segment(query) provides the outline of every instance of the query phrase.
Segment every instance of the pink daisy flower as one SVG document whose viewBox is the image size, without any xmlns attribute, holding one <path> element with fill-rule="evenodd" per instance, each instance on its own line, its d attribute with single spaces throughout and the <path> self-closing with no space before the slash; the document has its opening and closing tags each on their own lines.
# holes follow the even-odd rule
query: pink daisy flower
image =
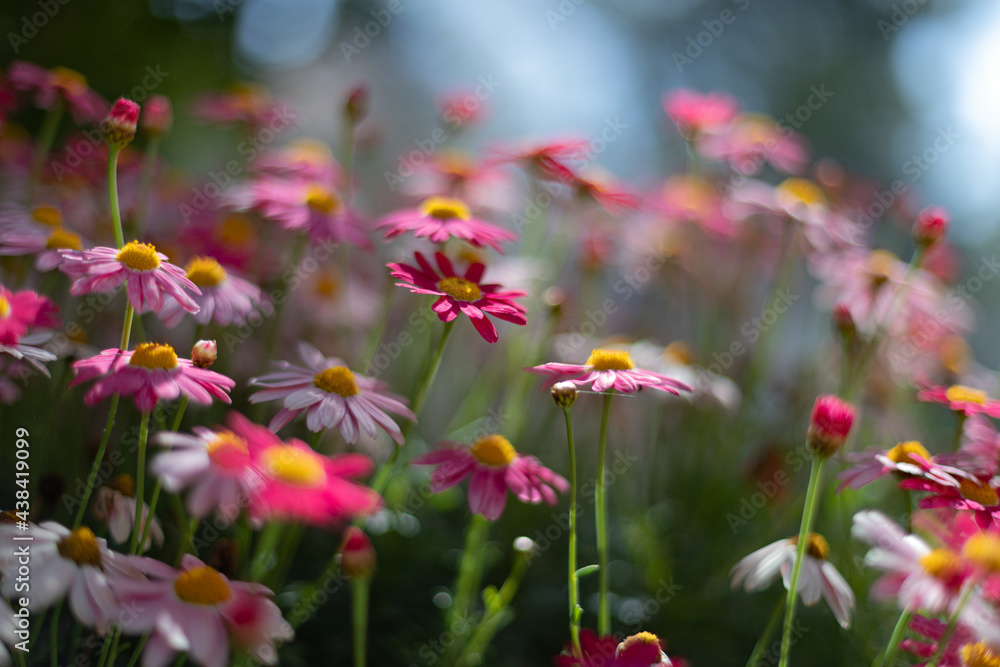
<svg viewBox="0 0 1000 667">
<path fill-rule="evenodd" d="M 299 138 L 284 146 L 268 150 L 259 156 L 252 165 L 254 170 L 284 177 L 297 177 L 309 181 L 316 181 L 329 183 L 337 189 L 342 189 L 344 184 L 344 175 L 342 169 L 334 157 L 328 145 L 321 141 L 309 138 Z"/>
<path fill-rule="evenodd" d="M 393 277 L 402 280 L 397 286 L 409 288 L 413 293 L 433 295 L 440 297 L 431 307 L 442 322 L 451 322 L 461 313 L 469 317 L 474 327 L 487 342 L 495 343 L 499 338 L 495 327 L 487 315 L 492 315 L 502 320 L 523 326 L 527 323 L 525 307 L 513 300 L 527 295 L 521 291 L 500 291 L 500 285 L 480 283 L 486 268 L 481 262 L 473 262 L 466 271 L 464 277 L 457 274 L 450 260 L 441 252 L 435 252 L 437 271 L 420 252 L 415 252 L 417 267 L 401 263 L 391 263 L 387 265 Z"/>
<path fill-rule="evenodd" d="M 42 363 L 55 360 L 57 355 L 36 346 L 47 341 L 51 335 L 47 332 L 35 332 L 28 334 L 28 328 L 53 328 L 59 326 L 59 320 L 56 314 L 58 309 L 50 299 L 28 290 L 13 292 L 0 285 L 0 354 L 6 354 L 17 360 L 22 360 L 30 364 L 48 377 L 49 373 Z"/>
<path fill-rule="evenodd" d="M 568 381 L 579 387 L 586 387 L 595 392 L 604 392 L 612 389 L 623 393 L 634 393 L 645 387 L 664 391 L 678 396 L 681 391 L 691 391 L 691 387 L 677 380 L 655 372 L 636 368 L 628 352 L 623 350 L 603 349 L 594 349 L 585 364 L 574 364 L 553 362 L 522 370 L 551 377 L 547 384 L 564 381 Z"/>
<path fill-rule="evenodd" d="M 327 428 L 337 428 L 348 443 L 356 443 L 362 430 L 372 438 L 377 437 L 377 427 L 383 428 L 398 445 L 404 444 L 400 427 L 387 415 L 386 410 L 414 421 L 416 416 L 406 407 L 406 399 L 388 392 L 388 385 L 375 379 L 352 372 L 342 360 L 334 357 L 324 357 L 316 348 L 302 341 L 299 345 L 299 354 L 307 366 L 297 366 L 284 361 L 276 364 L 277 371 L 251 380 L 249 384 L 264 387 L 249 398 L 251 403 L 282 399 L 283 406 L 268 425 L 275 433 L 305 410 L 308 429 L 316 433 Z"/>
<path fill-rule="evenodd" d="M 684 138 L 692 138 L 696 135 L 703 132 L 711 133 L 720 131 L 729 125 L 739 112 L 739 105 L 736 99 L 724 93 L 715 92 L 702 94 L 690 89 L 683 88 L 667 92 L 662 99 L 662 105 L 667 116 L 676 124 Z"/>
<path fill-rule="evenodd" d="M 138 504 L 135 494 L 135 485 L 131 475 L 123 474 L 114 478 L 99 488 L 96 494 L 93 510 L 96 517 L 105 522 L 114 541 L 120 545 L 128 541 L 135 524 Z M 148 533 L 141 551 L 148 551 L 154 541 L 159 546 L 163 544 L 164 536 L 161 524 L 155 516 L 150 519 L 148 504 L 142 503 L 142 529 Z M 144 528 L 151 520 L 148 529 Z"/>
<path fill-rule="evenodd" d="M 910 478 L 902 480 L 898 488 L 926 492 L 933 494 L 920 500 L 918 506 L 923 509 L 946 507 L 961 511 L 972 512 L 978 525 L 985 530 L 995 522 L 1000 522 L 1000 499 L 988 476 L 978 478 L 971 476 L 959 478 L 957 486 L 922 478 Z"/>
<path fill-rule="evenodd" d="M 974 414 L 967 418 L 963 425 L 962 444 L 958 452 L 948 455 L 942 455 L 942 459 L 952 462 L 964 470 L 968 470 L 981 476 L 990 476 L 1000 473 L 1000 435 L 987 417 L 980 414 Z"/>
<path fill-rule="evenodd" d="M 348 479 L 362 476 L 371 472 L 373 465 L 370 459 L 360 454 L 346 454 L 330 457 L 319 454 L 299 440 L 281 441 L 270 429 L 254 424 L 238 413 L 231 413 L 229 424 L 235 434 L 247 442 L 252 466 L 261 473 L 263 483 L 251 496 L 248 511 L 252 521 L 259 525 L 267 521 L 282 520 L 301 521 L 312 525 L 327 526 L 358 516 L 372 514 L 381 504 L 381 497 L 372 489 L 353 483 Z"/>
<path fill-rule="evenodd" d="M 533 175 L 544 180 L 566 181 L 574 178 L 574 171 L 565 163 L 580 160 L 587 154 L 588 143 L 581 139 L 566 139 L 530 144 L 517 149 L 496 151 L 494 156 L 489 162 L 493 164 L 517 163 L 531 171 Z"/>
<path fill-rule="evenodd" d="M 841 481 L 838 492 L 846 487 L 858 489 L 892 472 L 901 477 L 921 477 L 949 486 L 958 486 L 958 478 L 969 477 L 968 473 L 952 466 L 942 465 L 917 441 L 909 441 L 900 443 L 889 449 L 848 454 L 848 458 L 858 463 L 842 472 L 837 477 Z"/>
<path fill-rule="evenodd" d="M 501 242 L 517 240 L 516 234 L 492 224 L 473 217 L 467 205 L 459 199 L 442 197 L 432 197 L 422 202 L 417 210 L 409 209 L 392 213 L 377 224 L 378 228 L 387 228 L 386 239 L 391 239 L 411 230 L 417 238 L 428 238 L 433 244 L 442 245 L 453 237 L 463 240 L 476 247 L 481 248 L 487 245 L 502 253 Z"/>
<path fill-rule="evenodd" d="M 184 270 L 169 262 L 167 256 L 156 251 L 154 245 L 132 241 L 120 249 L 100 247 L 82 251 L 63 251 L 64 262 L 59 266 L 62 271 L 75 279 L 71 287 L 70 294 L 77 296 L 93 292 L 105 292 L 113 290 L 126 281 L 129 301 L 137 313 L 160 312 L 166 295 L 173 296 L 183 309 L 191 313 L 196 313 L 200 307 L 184 290 L 200 294 L 199 288 L 187 278 Z"/>
<path fill-rule="evenodd" d="M 912 638 L 905 639 L 900 642 L 900 649 L 912 654 L 924 660 L 923 664 L 936 653 L 947 626 L 945 622 L 915 613 L 908 627 L 915 633 L 931 641 L 923 641 Z M 939 667 L 966 667 L 971 664 L 979 664 L 990 665 L 985 661 L 981 663 L 967 662 L 963 659 L 964 648 L 968 645 L 971 652 L 976 644 L 976 637 L 965 625 L 960 623 L 950 638 L 939 663 Z M 977 652 L 976 657 L 984 654 Z M 971 653 L 966 657 L 974 657 Z"/>
<path fill-rule="evenodd" d="M 568 643 L 561 654 L 554 659 L 555 667 L 614 667 L 615 654 L 619 640 L 613 635 L 599 637 L 591 628 L 583 628 L 580 632 L 581 655 L 576 657 L 572 643 Z"/>
<path fill-rule="evenodd" d="M 0 205 L 0 255 L 36 255 L 35 267 L 40 271 L 48 271 L 57 267 L 62 261 L 60 250 L 82 250 L 84 243 L 79 235 L 63 226 L 64 222 L 62 210 L 56 206 L 40 205 L 29 209 L 17 204 Z"/>
<path fill-rule="evenodd" d="M 194 366 L 190 359 L 179 359 L 170 345 L 144 342 L 131 351 L 108 349 L 91 358 L 75 362 L 73 368 L 75 376 L 70 386 L 97 379 L 85 396 L 85 403 L 92 406 L 112 394 L 132 396 L 138 409 L 149 413 L 160 400 L 174 400 L 182 395 L 199 404 L 210 405 L 213 397 L 227 404 L 231 402 L 228 392 L 236 384 L 233 380 L 216 372 Z"/>
<path fill-rule="evenodd" d="M 187 278 L 201 292 L 192 299 L 199 308 L 193 315 L 195 321 L 203 325 L 213 321 L 224 327 L 233 324 L 241 325 L 246 322 L 246 318 L 260 306 L 262 297 L 261 288 L 225 269 L 214 258 L 198 256 L 190 260 L 184 268 Z M 172 296 L 167 296 L 159 316 L 169 329 L 178 325 L 188 311 Z"/>
<path fill-rule="evenodd" d="M 783 173 L 800 173 L 809 161 L 809 156 L 803 139 L 789 128 L 781 126 L 773 119 L 761 114 L 743 114 L 730 125 L 724 133 L 700 135 L 697 146 L 702 154 L 712 159 L 728 162 L 732 169 L 744 175 L 751 175 L 759 172 L 766 162 Z"/>
<path fill-rule="evenodd" d="M 7 78 L 10 85 L 15 90 L 34 93 L 34 102 L 37 107 L 48 110 L 52 109 L 60 99 L 64 102 L 77 124 L 91 123 L 96 125 L 103 119 L 109 107 L 107 101 L 89 87 L 85 77 L 76 71 L 63 67 L 57 67 L 47 70 L 37 65 L 24 61 L 18 61 L 11 64 L 7 71 Z"/>
<path fill-rule="evenodd" d="M 948 387 L 936 386 L 924 389 L 917 394 L 918 401 L 931 402 L 945 405 L 955 412 L 960 412 L 967 416 L 981 414 L 1000 419 L 1000 400 L 990 398 L 985 391 L 961 385 L 953 385 Z"/>
<path fill-rule="evenodd" d="M 232 86 L 224 92 L 213 92 L 200 95 L 195 102 L 191 111 L 192 115 L 204 122 L 225 125 L 244 123 L 254 128 L 268 125 L 289 115 L 289 109 L 285 103 L 272 97 L 268 90 L 262 86 L 250 83 L 240 83 Z"/>
<path fill-rule="evenodd" d="M 231 639 L 238 647 L 248 649 L 256 659 L 266 664 L 277 663 L 274 643 L 290 640 L 294 633 L 271 598 L 272 592 L 261 584 L 233 581 L 188 553 L 182 558 L 180 571 L 152 559 L 142 559 L 142 566 L 148 579 L 121 582 L 116 586 L 115 591 L 125 607 L 134 611 L 134 619 L 122 629 L 132 635 L 151 633 L 143 652 L 143 667 L 162 667 L 168 664 L 176 653 L 187 652 L 195 662 L 206 667 L 223 667 L 228 664 Z"/>
<path fill-rule="evenodd" d="M 470 445 L 447 443 L 451 446 L 428 453 L 413 460 L 414 465 L 438 465 L 431 478 L 431 491 L 436 493 L 454 486 L 470 475 L 468 502 L 470 511 L 495 522 L 504 510 L 508 489 L 522 502 L 537 504 L 543 501 L 552 506 L 557 502 L 556 491 L 563 492 L 568 490 L 568 481 L 543 465 L 537 458 L 519 454 L 507 439 L 495 433 L 480 438 Z"/>
<path fill-rule="evenodd" d="M 193 428 L 194 436 L 173 432 L 162 432 L 154 436 L 153 442 L 170 450 L 156 455 L 151 464 L 151 471 L 161 482 L 166 491 L 176 494 L 188 488 L 186 503 L 190 515 L 203 519 L 213 510 L 226 521 L 235 521 L 250 497 L 262 487 L 264 477 L 251 463 L 247 440 L 228 429 L 211 430 L 201 426 Z"/>
</svg>

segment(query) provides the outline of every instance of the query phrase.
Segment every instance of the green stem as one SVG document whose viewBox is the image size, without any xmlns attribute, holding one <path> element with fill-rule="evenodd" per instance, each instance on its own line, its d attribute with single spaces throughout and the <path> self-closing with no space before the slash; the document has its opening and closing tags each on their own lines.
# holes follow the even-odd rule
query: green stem
<svg viewBox="0 0 1000 667">
<path fill-rule="evenodd" d="M 140 535 L 143 531 L 145 469 L 146 465 L 146 453 L 150 416 L 150 412 L 144 411 L 141 418 L 137 459 L 136 490 L 136 515 L 132 535 L 132 539 L 129 554 L 138 554 L 144 543 L 140 541 Z M 148 521 L 152 520 L 151 513 Z"/>
<path fill-rule="evenodd" d="M 272 521 L 266 525 L 261 533 L 251 564 L 251 581 L 260 582 L 272 568 L 270 564 L 281 536 L 284 526 L 280 523 Z"/>
<path fill-rule="evenodd" d="M 189 402 L 189 397 L 184 395 L 179 406 L 170 430 L 174 432 L 177 432 L 180 426 L 184 414 Z"/>
<path fill-rule="evenodd" d="M 127 302 L 124 320 L 122 335 L 120 343 L 120 349 L 123 351 L 127 351 L 129 345 L 134 314 L 134 310 L 130 302 Z"/>
<path fill-rule="evenodd" d="M 140 186 L 136 206 L 135 218 L 132 227 L 137 238 L 143 237 L 145 219 L 148 208 L 148 202 L 153 174 L 155 170 L 161 140 L 159 136 L 150 138 L 144 157 Z"/>
<path fill-rule="evenodd" d="M 610 634 L 611 626 L 610 610 L 608 606 L 608 558 L 607 519 L 607 502 L 604 475 L 606 463 L 606 455 L 607 435 L 611 403 L 614 394 L 612 389 L 605 394 L 601 421 L 595 498 L 596 506 L 596 535 L 599 559 L 599 636 L 605 636 Z"/>
<path fill-rule="evenodd" d="M 114 425 L 120 397 L 119 394 L 114 394 L 111 398 L 108 415 L 105 428 L 89 474 L 83 496 L 73 524 L 73 529 L 79 528 L 82 523 L 93 489 L 96 484 L 100 469 Z"/>
<path fill-rule="evenodd" d="M 351 581 L 352 589 L 352 618 L 354 653 L 354 667 L 366 667 L 368 613 L 370 581 L 370 577 L 360 577 Z"/>
<path fill-rule="evenodd" d="M 823 465 L 826 459 L 815 455 L 812 462 L 803 515 L 796 548 L 796 557 L 793 566 L 787 595 L 779 667 L 787 667 L 791 642 L 791 633 L 793 625 L 798 582 L 809 533 L 811 529 L 817 505 Z"/>
<path fill-rule="evenodd" d="M 117 163 L 119 154 L 121 149 L 115 146 L 109 146 L 108 165 L 108 183 L 109 205 L 112 218 L 114 234 L 117 248 L 121 248 L 125 245 L 120 210 L 117 186 Z"/>
<path fill-rule="evenodd" d="M 482 576 L 483 553 L 489 530 L 490 521 L 480 514 L 473 514 L 468 528 L 465 547 L 461 561 L 455 587 L 455 593 L 454 602 L 449 611 L 447 621 L 447 629 L 456 628 L 464 620 L 463 626 L 469 627 L 468 620 L 473 602 L 478 592 Z"/>
<path fill-rule="evenodd" d="M 909 608 L 905 608 L 899 618 L 884 652 L 880 653 L 872 667 L 881 667 L 884 665 L 888 667 L 893 667 L 899 643 L 908 624 L 912 614 Z"/>
<path fill-rule="evenodd" d="M 577 480 L 576 457 L 571 414 L 572 410 L 571 406 L 563 407 L 566 425 L 569 455 L 570 492 L 569 505 L 569 543 L 568 566 L 569 608 L 569 623 L 574 653 L 577 657 L 582 657 L 582 652 L 579 638 L 580 628 L 579 584 L 577 577 L 577 515 L 576 498 Z"/>
<path fill-rule="evenodd" d="M 60 97 L 47 113 L 40 128 L 32 160 L 28 186 L 28 193 L 29 201 L 33 200 L 35 190 L 37 186 L 42 168 L 53 144 L 64 110 L 64 106 Z"/>
<path fill-rule="evenodd" d="M 469 666 L 482 664 L 484 654 L 496 632 L 512 619 L 513 615 L 509 607 L 524 576 L 529 564 L 529 560 L 520 554 L 516 558 L 510 574 L 496 593 L 489 601 L 482 621 L 477 625 L 475 630 L 455 664 L 463 666 Z"/>
<path fill-rule="evenodd" d="M 144 546 L 149 535 L 150 527 L 154 521 L 155 513 L 162 487 L 161 481 L 157 479 L 149 506 L 148 519 L 143 526 L 141 538 L 139 543 Z M 141 507 L 139 507 L 137 511 L 141 512 Z"/>
<path fill-rule="evenodd" d="M 184 533 L 181 538 L 177 555 L 175 559 L 175 567 L 178 567 L 183 556 L 187 552 L 187 548 L 192 539 L 195 532 L 200 521 L 198 518 L 194 517 L 187 522 Z M 249 539 L 247 539 L 247 544 L 242 546 L 249 546 Z"/>
<path fill-rule="evenodd" d="M 953 451 L 958 451 L 960 445 L 963 428 L 966 419 L 966 415 L 964 412 L 956 411 L 956 428 L 953 439 L 952 447 Z"/>
<path fill-rule="evenodd" d="M 50 651 L 51 667 L 58 667 L 59 623 L 59 619 L 62 607 L 62 600 L 55 606 L 50 627 L 50 641 L 51 649 Z"/>
<path fill-rule="evenodd" d="M 138 661 L 144 647 L 150 636 L 149 631 L 142 636 L 135 649 L 126 667 L 133 667 Z"/>
<path fill-rule="evenodd" d="M 765 651 L 768 643 L 781 618 L 781 613 L 785 605 L 785 598 L 780 596 L 773 612 L 745 667 L 756 667 L 762 655 Z"/>
<path fill-rule="evenodd" d="M 96 667 L 105 667 L 110 651 L 111 646 L 117 633 L 117 626 L 113 626 L 105 636 L 103 641 L 101 653 Z"/>
<path fill-rule="evenodd" d="M 972 593 L 976 586 L 974 582 L 970 581 L 966 585 L 965 589 L 956 607 L 950 616 L 945 630 L 938 642 L 938 647 L 934 655 L 927 664 L 927 667 L 937 667 L 957 627 L 959 618 Z"/>
</svg>

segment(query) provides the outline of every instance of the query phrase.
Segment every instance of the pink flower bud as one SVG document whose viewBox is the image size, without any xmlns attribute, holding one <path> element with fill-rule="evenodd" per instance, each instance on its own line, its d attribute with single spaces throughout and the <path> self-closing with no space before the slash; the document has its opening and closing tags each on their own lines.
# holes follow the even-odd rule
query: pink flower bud
<svg viewBox="0 0 1000 667">
<path fill-rule="evenodd" d="M 845 442 L 852 426 L 855 410 L 852 405 L 833 395 L 822 395 L 817 398 L 812 411 L 807 438 L 807 444 L 812 452 L 824 458 L 828 457 L 840 449 Z"/>
<path fill-rule="evenodd" d="M 655 634 L 648 632 L 640 632 L 627 638 L 618 645 L 615 656 L 617 664 L 626 667 L 670 667 L 672 663 L 663 651 L 661 643 Z"/>
<path fill-rule="evenodd" d="M 914 242 L 918 245 L 925 247 L 929 247 L 945 236 L 949 223 L 949 216 L 947 210 L 942 207 L 927 207 L 918 214 L 912 230 Z"/>
<path fill-rule="evenodd" d="M 166 133 L 171 129 L 173 121 L 172 106 L 170 99 L 166 96 L 157 94 L 150 97 L 143 109 L 140 121 L 142 129 L 150 136 L 160 136 Z"/>
<path fill-rule="evenodd" d="M 839 303 L 835 305 L 831 315 L 831 320 L 835 330 L 839 332 L 842 337 L 847 338 L 852 338 L 856 333 L 856 325 L 849 308 L 845 303 Z"/>
<path fill-rule="evenodd" d="M 353 124 L 357 124 L 367 116 L 369 108 L 369 88 L 363 84 L 358 84 L 351 89 L 349 93 L 344 107 L 347 118 Z"/>
<path fill-rule="evenodd" d="M 130 144 L 135 135 L 140 109 L 138 104 L 125 98 L 119 98 L 103 121 L 103 131 L 105 139 L 110 145 L 120 148 Z"/>
<path fill-rule="evenodd" d="M 216 341 L 212 340 L 199 340 L 193 347 L 191 353 L 191 359 L 194 366 L 201 368 L 208 368 L 212 366 L 216 360 L 218 354 Z"/>
<path fill-rule="evenodd" d="M 374 573 L 376 566 L 376 555 L 370 540 L 363 531 L 355 526 L 351 526 L 345 531 L 341 545 L 341 569 L 345 575 L 352 578 L 367 577 Z"/>
</svg>

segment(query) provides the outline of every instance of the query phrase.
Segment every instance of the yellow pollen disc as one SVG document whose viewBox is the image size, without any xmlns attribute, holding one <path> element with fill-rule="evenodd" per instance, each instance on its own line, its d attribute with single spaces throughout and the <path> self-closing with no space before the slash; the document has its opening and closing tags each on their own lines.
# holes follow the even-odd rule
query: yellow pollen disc
<svg viewBox="0 0 1000 667">
<path fill-rule="evenodd" d="M 745 114 L 741 123 L 740 128 L 745 138 L 749 141 L 756 143 L 764 143 L 773 138 L 777 123 L 771 118 L 763 114 Z"/>
<path fill-rule="evenodd" d="M 0 294 L 0 319 L 6 319 L 11 314 L 12 308 L 8 299 Z"/>
<path fill-rule="evenodd" d="M 342 203 L 338 196 L 330 190 L 318 185 L 314 184 L 309 186 L 306 191 L 305 200 L 306 204 L 311 208 L 319 212 L 327 214 L 339 213 L 342 208 Z"/>
<path fill-rule="evenodd" d="M 353 396 L 359 394 L 361 390 L 358 385 L 354 373 L 345 367 L 339 366 L 325 369 L 314 377 L 314 385 L 328 393 L 335 393 L 345 397 Z"/>
<path fill-rule="evenodd" d="M 214 287 L 225 281 L 227 275 L 225 270 L 215 259 L 208 257 L 195 257 L 188 262 L 185 268 L 187 274 L 187 278 L 198 287 Z"/>
<path fill-rule="evenodd" d="M 288 155 L 292 161 L 305 162 L 309 164 L 322 164 L 331 160 L 331 153 L 329 147 L 324 143 L 316 139 L 304 138 L 293 141 L 289 146 Z"/>
<path fill-rule="evenodd" d="M 585 365 L 590 367 L 594 370 L 602 371 L 609 370 L 630 370 L 635 367 L 628 352 L 622 350 L 594 349 L 587 360 Z"/>
<path fill-rule="evenodd" d="M 53 76 L 52 84 L 56 86 L 61 87 L 73 93 L 80 93 L 84 92 L 87 86 L 87 81 L 85 77 L 77 71 L 62 66 L 58 66 L 51 69 L 50 71 Z"/>
<path fill-rule="evenodd" d="M 829 546 L 827 541 L 821 534 L 815 533 L 808 533 L 807 538 L 807 543 L 805 549 L 806 554 L 816 559 L 825 560 L 829 557 Z M 788 540 L 792 545 L 797 545 L 798 541 L 798 536 L 794 536 Z"/>
<path fill-rule="evenodd" d="M 138 366 L 150 369 L 164 369 L 169 370 L 178 367 L 178 358 L 174 350 L 171 346 L 165 344 L 147 343 L 142 343 L 136 347 L 130 360 L 130 365 Z"/>
<path fill-rule="evenodd" d="M 962 556 L 992 572 L 1000 572 L 1000 537 L 993 534 L 979 533 L 968 538 L 962 548 Z"/>
<path fill-rule="evenodd" d="M 902 463 L 917 464 L 911 457 L 910 454 L 917 454 L 930 461 L 931 455 L 918 441 L 907 441 L 899 443 L 888 451 L 886 455 L 889 459 L 896 463 Z"/>
<path fill-rule="evenodd" d="M 899 261 L 897 256 L 891 252 L 883 249 L 879 249 L 871 252 L 868 258 L 868 269 L 874 284 L 880 285 L 887 281 L 892 274 L 894 268 Z"/>
<path fill-rule="evenodd" d="M 14 511 L 8 510 L 0 512 L 0 524 L 15 524 L 21 520 Z"/>
<path fill-rule="evenodd" d="M 664 188 L 665 199 L 680 205 L 693 217 L 697 217 L 709 211 L 716 197 L 714 188 L 704 179 L 691 175 L 674 176 L 668 180 Z"/>
<path fill-rule="evenodd" d="M 221 224 L 215 231 L 215 237 L 228 247 L 242 247 L 253 243 L 256 238 L 256 233 L 250 221 L 246 216 L 238 214 L 230 214 L 224 218 Z"/>
<path fill-rule="evenodd" d="M 247 441 L 231 432 L 222 432 L 206 446 L 206 451 L 209 457 L 213 462 L 217 462 L 224 454 L 240 454 L 244 455 L 248 454 L 248 446 Z"/>
<path fill-rule="evenodd" d="M 133 478 L 128 473 L 123 473 L 108 481 L 104 486 L 117 491 L 127 497 L 135 497 L 135 484 Z"/>
<path fill-rule="evenodd" d="M 438 168 L 443 172 L 459 179 L 465 179 L 470 177 L 474 171 L 474 165 L 467 155 L 454 151 L 450 151 L 441 155 L 438 164 Z"/>
<path fill-rule="evenodd" d="M 958 554 L 948 549 L 941 548 L 932 551 L 920 559 L 920 564 L 928 574 L 940 579 L 944 579 L 949 578 L 957 574 L 961 571 L 961 564 Z"/>
<path fill-rule="evenodd" d="M 277 479 L 289 485 L 301 487 L 315 487 L 321 485 L 326 479 L 326 474 L 319 459 L 320 456 L 289 445 L 276 445 L 267 450 L 263 455 L 264 469 Z"/>
<path fill-rule="evenodd" d="M 959 491 L 964 498 L 978 503 L 986 507 L 998 505 L 998 496 L 996 490 L 987 485 L 981 485 L 965 478 L 959 478 Z"/>
<path fill-rule="evenodd" d="M 941 343 L 939 349 L 939 356 L 942 364 L 947 371 L 956 375 L 962 373 L 965 369 L 972 354 L 970 346 L 961 336 L 955 335 L 949 335 Z"/>
<path fill-rule="evenodd" d="M 691 365 L 694 360 L 694 353 L 690 345 L 682 341 L 674 341 L 665 348 L 663 354 L 664 358 L 669 362 L 678 363 L 684 365 Z"/>
<path fill-rule="evenodd" d="M 58 542 L 57 549 L 61 557 L 74 562 L 78 565 L 88 565 L 98 568 L 102 568 L 102 556 L 94 534 L 88 527 L 80 527 Z"/>
<path fill-rule="evenodd" d="M 623 647 L 627 648 L 637 644 L 646 644 L 659 646 L 660 645 L 658 637 L 653 633 L 646 631 L 642 631 L 625 639 L 622 643 Z"/>
<path fill-rule="evenodd" d="M 320 296 L 327 299 L 331 299 L 338 294 L 340 286 L 337 276 L 333 271 L 323 271 L 317 278 L 314 288 L 315 292 Z"/>
<path fill-rule="evenodd" d="M 420 211 L 422 215 L 436 218 L 441 220 L 456 219 L 468 220 L 471 216 L 470 212 L 465 203 L 460 200 L 454 198 L 436 197 L 431 197 L 420 204 Z"/>
<path fill-rule="evenodd" d="M 270 97 L 268 90 L 262 86 L 250 83 L 240 83 L 229 86 L 227 90 L 231 95 L 230 102 L 235 108 L 252 112 L 261 108 L 267 101 Z"/>
<path fill-rule="evenodd" d="M 811 205 L 826 204 L 826 199 L 821 188 L 811 181 L 801 178 L 789 178 L 777 186 L 775 195 L 778 202 L 783 205 L 800 204 Z"/>
<path fill-rule="evenodd" d="M 447 277 L 438 282 L 437 286 L 440 291 L 460 301 L 473 302 L 478 300 L 482 297 L 482 293 L 478 285 L 475 283 L 460 277 Z"/>
<path fill-rule="evenodd" d="M 985 404 L 987 397 L 986 392 L 961 385 L 953 385 L 946 390 L 945 395 L 950 402 L 960 402 L 973 403 L 981 405 Z"/>
<path fill-rule="evenodd" d="M 51 206 L 43 205 L 33 208 L 32 213 L 32 218 L 40 224 L 55 228 L 61 227 L 63 223 L 63 217 L 61 212 L 58 208 Z"/>
<path fill-rule="evenodd" d="M 46 248 L 51 249 L 59 249 L 82 250 L 82 243 L 80 237 L 74 233 L 61 228 L 55 230 L 46 242 Z"/>
<path fill-rule="evenodd" d="M 961 653 L 963 664 L 968 667 L 1000 667 L 1000 652 L 989 646 L 985 641 L 981 640 L 974 644 L 965 644 L 961 649 Z"/>
<path fill-rule="evenodd" d="M 501 435 L 493 434 L 478 439 L 471 445 L 470 451 L 480 463 L 493 466 L 507 466 L 516 458 L 516 451 L 509 441 Z"/>
<path fill-rule="evenodd" d="M 137 241 L 132 241 L 124 246 L 117 254 L 116 259 L 133 270 L 144 271 L 154 270 L 159 267 L 161 262 L 153 245 L 148 243 L 140 243 Z"/>
<path fill-rule="evenodd" d="M 174 582 L 174 591 L 178 598 L 191 604 L 210 606 L 218 605 L 230 599 L 232 592 L 224 576 L 211 567 L 204 565 L 182 572 Z"/>
</svg>

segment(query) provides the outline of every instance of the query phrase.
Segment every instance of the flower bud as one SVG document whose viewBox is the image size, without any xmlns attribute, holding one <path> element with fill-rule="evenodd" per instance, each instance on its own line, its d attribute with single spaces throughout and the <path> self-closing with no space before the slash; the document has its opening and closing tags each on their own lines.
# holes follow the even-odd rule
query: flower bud
<svg viewBox="0 0 1000 667">
<path fill-rule="evenodd" d="M 644 631 L 628 637 L 618 645 L 615 656 L 617 664 L 629 667 L 671 667 L 672 663 L 663 651 L 660 640 L 655 634 Z"/>
<path fill-rule="evenodd" d="M 850 339 L 854 337 L 856 333 L 856 326 L 848 305 L 841 303 L 835 305 L 831 315 L 831 321 L 834 328 L 844 339 Z"/>
<path fill-rule="evenodd" d="M 577 390 L 575 385 L 569 381 L 557 382 L 552 386 L 551 391 L 553 399 L 558 406 L 565 408 L 569 408 L 575 403 L 577 396 Z"/>
<path fill-rule="evenodd" d="M 363 84 L 358 84 L 350 90 L 345 104 L 344 111 L 347 118 L 352 125 L 356 125 L 368 115 L 369 107 L 369 88 Z"/>
<path fill-rule="evenodd" d="M 812 411 L 807 437 L 807 445 L 813 453 L 823 458 L 829 457 L 841 448 L 845 442 L 850 431 L 854 416 L 854 407 L 833 395 L 822 395 L 817 398 Z"/>
<path fill-rule="evenodd" d="M 121 148 L 131 143 L 135 136 L 139 113 L 139 104 L 121 97 L 113 106 L 111 110 L 104 120 L 102 126 L 105 140 L 113 147 Z"/>
<path fill-rule="evenodd" d="M 163 95 L 156 94 L 151 96 L 144 106 L 140 120 L 140 125 L 146 134 L 152 137 L 157 137 L 167 133 L 171 129 L 173 121 L 172 106 L 170 99 Z"/>
<path fill-rule="evenodd" d="M 191 353 L 191 360 L 194 366 L 207 369 L 213 365 L 217 358 L 217 344 L 215 340 L 199 340 L 193 347 Z"/>
<path fill-rule="evenodd" d="M 912 233 L 915 244 L 925 248 L 932 245 L 945 236 L 949 223 L 949 216 L 947 210 L 942 207 L 927 207 L 919 213 L 913 227 Z"/>
<path fill-rule="evenodd" d="M 374 573 L 376 566 L 376 555 L 370 540 L 360 528 L 352 526 L 345 531 L 340 549 L 341 553 L 341 569 L 346 576 L 352 578 L 358 578 L 370 576 Z"/>
</svg>

